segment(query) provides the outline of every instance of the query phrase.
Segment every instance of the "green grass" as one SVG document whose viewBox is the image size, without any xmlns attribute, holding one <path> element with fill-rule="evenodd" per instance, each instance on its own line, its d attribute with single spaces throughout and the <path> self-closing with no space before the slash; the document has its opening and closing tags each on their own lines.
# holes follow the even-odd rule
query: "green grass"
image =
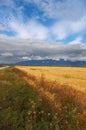
<svg viewBox="0 0 86 130">
<path fill-rule="evenodd" d="M 12 68 L 8 68 L 10 69 L 1 70 L 0 73 L 0 130 L 53 130 L 57 128 L 58 126 L 58 121 L 56 124 L 56 117 L 55 120 L 53 115 L 54 113 L 54 109 L 48 108 L 48 104 L 46 100 L 45 99 L 41 97 L 35 92 L 24 82 L 22 78 L 15 73 Z"/>
</svg>

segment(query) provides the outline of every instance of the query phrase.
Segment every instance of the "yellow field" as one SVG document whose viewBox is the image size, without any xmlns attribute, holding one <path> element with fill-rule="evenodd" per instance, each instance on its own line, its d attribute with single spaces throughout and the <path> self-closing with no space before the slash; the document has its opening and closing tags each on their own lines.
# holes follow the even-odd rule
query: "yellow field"
<svg viewBox="0 0 86 130">
<path fill-rule="evenodd" d="M 39 79 L 43 76 L 45 78 L 49 80 L 54 81 L 61 84 L 61 85 L 65 85 L 64 84 L 72 87 L 83 92 L 86 92 L 86 68 L 69 67 L 35 67 L 29 66 L 31 67 L 22 66 L 24 67 L 18 66 L 16 66 L 17 69 L 22 70 L 22 71 L 27 73 L 29 75 L 33 75 L 38 79 Z"/>
<path fill-rule="evenodd" d="M 48 112 L 52 107 L 55 111 L 54 115 L 56 115 L 58 112 L 58 116 L 54 116 L 58 118 L 59 118 L 59 122 L 62 123 L 63 123 L 61 130 L 86 130 L 86 68 L 67 67 L 36 67 L 28 66 L 30 67 L 22 66 L 17 66 L 13 69 L 21 76 L 23 76 L 23 78 L 27 83 L 32 90 L 36 92 L 37 92 L 38 95 L 43 98 L 44 102 L 45 100 L 48 107 L 49 106 Z"/>
</svg>

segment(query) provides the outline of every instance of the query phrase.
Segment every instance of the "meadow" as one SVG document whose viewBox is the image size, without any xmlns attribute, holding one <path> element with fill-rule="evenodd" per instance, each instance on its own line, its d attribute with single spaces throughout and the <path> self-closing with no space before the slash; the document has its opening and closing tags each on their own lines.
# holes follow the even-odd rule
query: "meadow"
<svg viewBox="0 0 86 130">
<path fill-rule="evenodd" d="M 10 67 L 3 70 L 0 70 L 0 130 L 86 130 L 86 77 L 86 68 L 64 67 L 36 67 L 17 66 L 13 67 Z"/>
</svg>

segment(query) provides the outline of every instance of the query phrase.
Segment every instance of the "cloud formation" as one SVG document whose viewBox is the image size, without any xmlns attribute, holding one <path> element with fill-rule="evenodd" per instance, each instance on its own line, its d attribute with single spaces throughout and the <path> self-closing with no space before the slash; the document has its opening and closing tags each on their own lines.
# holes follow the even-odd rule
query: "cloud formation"
<svg viewBox="0 0 86 130">
<path fill-rule="evenodd" d="M 57 19 L 58 18 L 63 19 L 74 20 L 78 20 L 85 15 L 85 10 L 86 12 L 85 7 L 84 3 L 85 5 L 85 0 L 71 0 L 73 1 L 69 0 L 61 0 L 63 1 L 59 0 L 24 0 L 30 3 L 35 3 L 40 9 L 41 10 L 44 12 L 44 16 L 51 18 Z"/>
<path fill-rule="evenodd" d="M 18 1 L 10 0 L 1 0 L 0 3 L 0 28 L 2 25 L 5 29 L 5 31 L 9 31 L 14 36 L 22 38 L 30 38 L 46 40 L 48 39 L 52 40 L 52 37 L 54 38 L 53 40 L 62 40 L 67 38 L 72 35 L 78 35 L 82 33 L 82 35 L 86 35 L 85 31 L 86 27 L 86 5 L 86 1 L 84 0 L 42 0 L 23 0 L 25 1 L 17 0 Z M 9 35 L 9 33 L 4 33 L 7 35 Z M 1 27 L 0 29 L 1 31 Z"/>
<path fill-rule="evenodd" d="M 18 23 L 18 21 L 12 21 L 10 24 L 11 31 L 12 29 L 16 34 L 17 37 L 24 38 L 25 39 L 30 38 L 41 39 L 42 40 L 47 38 L 48 34 L 48 29 L 46 27 L 34 20 L 30 20 L 29 22 L 25 24 L 23 23 Z"/>
<path fill-rule="evenodd" d="M 0 63 L 13 63 L 18 62 L 23 60 L 42 59 L 53 59 L 57 60 L 61 58 L 63 58 L 64 60 L 68 60 L 77 61 L 75 60 L 82 61 L 80 60 L 86 61 L 86 45 L 81 43 L 71 44 L 64 44 L 46 42 L 37 41 L 26 39 L 28 40 L 24 39 L 20 39 L 4 37 L 4 39 L 2 38 L 0 38 Z M 80 40 L 82 39 L 79 38 L 75 39 L 75 41 L 82 41 Z M 72 43 L 74 42 L 73 40 Z"/>
<path fill-rule="evenodd" d="M 62 21 L 55 23 L 52 27 L 52 32 L 56 37 L 56 38 L 61 40 L 64 39 L 69 36 L 75 34 L 79 34 L 80 32 L 84 33 L 82 32 L 85 31 L 86 27 L 86 17 L 85 16 L 80 19 L 76 21 Z"/>
<path fill-rule="evenodd" d="M 82 60 L 86 61 L 86 38 L 85 40 L 86 34 L 86 0 L 22 0 L 0 0 L 0 63 L 8 63 L 17 62 L 22 60 L 39 59 L 61 59 L 59 58 L 74 60 Z"/>
</svg>

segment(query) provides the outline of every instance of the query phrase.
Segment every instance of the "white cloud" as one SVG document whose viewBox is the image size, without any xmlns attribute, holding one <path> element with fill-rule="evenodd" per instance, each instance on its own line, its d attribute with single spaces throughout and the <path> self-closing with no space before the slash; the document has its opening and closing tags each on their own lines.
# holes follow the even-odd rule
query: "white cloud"
<svg viewBox="0 0 86 130">
<path fill-rule="evenodd" d="M 25 60 L 31 60 L 31 58 L 26 56 L 24 56 L 20 59 Z"/>
<path fill-rule="evenodd" d="M 12 21 L 9 25 L 11 30 L 15 32 L 17 36 L 17 37 L 22 38 L 27 38 L 25 39 L 30 38 L 41 39 L 42 40 L 46 39 L 48 36 L 48 29 L 46 27 L 34 20 L 30 20 L 27 24 L 26 22 L 25 24 L 18 21 Z"/>
<path fill-rule="evenodd" d="M 25 2 L 35 4 L 38 8 L 39 10 L 43 11 L 43 15 L 42 17 L 44 20 L 46 16 L 46 20 L 47 18 L 54 19 L 55 19 L 54 25 L 52 24 L 50 28 L 49 26 L 49 36 L 53 36 L 52 35 L 58 40 L 62 40 L 73 34 L 77 34 L 80 33 L 86 29 L 86 10 L 85 6 L 86 2 L 85 0 L 71 0 L 73 1 L 69 0 L 60 1 L 54 0 L 25 0 Z"/>
<path fill-rule="evenodd" d="M 71 22 L 71 30 L 76 33 L 82 31 L 86 29 L 86 16 L 83 16 L 82 18 L 74 22 Z"/>
<path fill-rule="evenodd" d="M 4 57 L 14 56 L 13 55 L 13 54 L 9 52 L 3 52 L 5 53 L 1 53 L 0 55 Z"/>
<path fill-rule="evenodd" d="M 70 42 L 68 43 L 71 44 L 81 44 L 83 39 L 81 38 L 83 37 L 77 37 L 77 38 Z"/>
<path fill-rule="evenodd" d="M 34 60 L 40 60 L 49 59 L 49 57 L 47 56 L 44 57 L 32 55 L 30 56 L 24 56 L 20 58 L 21 60 L 21 61 Z"/>
<path fill-rule="evenodd" d="M 86 17 L 84 17 L 76 21 L 67 21 L 63 20 L 58 22 L 58 21 L 54 23 L 51 27 L 47 27 L 40 23 L 36 20 L 32 19 L 25 23 L 22 22 L 24 21 L 18 20 L 18 21 L 14 19 L 12 19 L 9 23 L 9 27 L 11 31 L 15 32 L 15 33 L 17 37 L 27 39 L 27 38 L 44 40 L 46 39 L 50 39 L 50 36 L 54 36 L 56 38 L 54 39 L 60 40 L 64 39 L 73 34 L 78 34 L 84 31 L 85 31 L 86 27 Z"/>
<path fill-rule="evenodd" d="M 49 17 L 47 18 L 52 18 L 56 19 L 58 18 L 62 19 L 75 20 L 79 20 L 82 16 L 83 18 L 83 13 L 84 15 L 86 10 L 85 7 L 84 3 L 85 5 L 85 0 L 63 0 L 65 1 L 61 0 L 63 1 L 55 0 L 25 0 L 25 2 L 32 3 L 36 4 L 40 10 L 42 10 L 44 12 L 44 16 Z"/>
<path fill-rule="evenodd" d="M 63 1 L 57 0 L 25 0 L 22 2 L 24 3 L 19 6 L 17 6 L 16 2 L 13 0 L 1 0 L 0 2 L 0 6 L 5 5 L 8 7 L 9 5 L 10 7 L 11 8 L 7 8 L 3 11 L 4 10 L 0 10 L 0 24 L 4 26 L 0 26 L 0 30 L 12 31 L 16 36 L 17 37 L 26 39 L 29 38 L 39 39 L 43 40 L 48 39 L 52 40 L 52 36 L 53 38 L 54 36 L 55 40 L 61 40 L 65 39 L 69 36 L 77 34 L 82 33 L 84 34 L 86 29 L 86 10 L 85 6 L 86 2 L 85 0 L 61 0 Z M 23 8 L 24 9 L 26 4 L 30 4 L 29 3 L 35 4 L 38 9 L 38 13 L 34 11 L 34 19 L 30 18 L 28 18 L 27 13 L 23 12 Z M 51 20 L 52 18 L 54 21 L 54 25 L 51 21 L 52 24 L 48 26 L 47 20 Z M 41 15 L 39 15 L 39 10 L 44 13 Z M 43 20 L 46 20 L 45 24 L 42 23 L 45 21 L 41 22 Z M 41 21 L 39 19 L 41 17 Z M 23 18 L 25 17 L 26 19 Z"/>
<path fill-rule="evenodd" d="M 51 28 L 52 31 L 51 31 L 53 35 L 54 35 L 58 38 L 57 39 L 61 40 L 66 38 L 72 34 L 77 34 L 83 31 L 85 31 L 86 27 L 86 17 L 81 18 L 80 20 L 76 21 L 60 21 L 54 24 Z"/>
<path fill-rule="evenodd" d="M 4 26 L 0 25 L 0 31 L 6 30 L 6 28 Z"/>
</svg>

